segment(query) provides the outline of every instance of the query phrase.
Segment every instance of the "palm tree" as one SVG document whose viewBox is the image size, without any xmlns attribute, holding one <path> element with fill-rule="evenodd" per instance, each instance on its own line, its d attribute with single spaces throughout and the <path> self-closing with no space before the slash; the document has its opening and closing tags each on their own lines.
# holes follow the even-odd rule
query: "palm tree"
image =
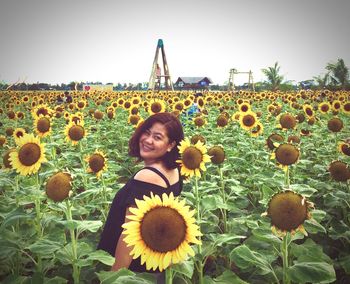
<svg viewBox="0 0 350 284">
<path fill-rule="evenodd" d="M 273 67 L 270 67 L 262 69 L 262 71 L 267 78 L 267 80 L 271 85 L 272 91 L 274 91 L 278 90 L 281 83 L 284 78 L 283 76 L 279 74 L 280 68 L 280 66 L 278 66 L 278 62 L 276 62 Z"/>
<path fill-rule="evenodd" d="M 349 69 L 348 68 L 345 64 L 343 59 L 337 59 L 339 60 L 335 63 L 328 63 L 326 67 L 326 68 L 330 73 L 330 79 L 333 85 L 338 86 L 336 85 L 340 85 L 341 89 L 345 89 L 346 86 L 348 82 L 349 73 Z"/>
<path fill-rule="evenodd" d="M 321 75 L 313 77 L 315 81 L 316 81 L 319 89 L 323 89 L 326 88 L 329 83 L 330 78 L 329 73 L 329 72 L 327 73 L 323 76 Z"/>
</svg>

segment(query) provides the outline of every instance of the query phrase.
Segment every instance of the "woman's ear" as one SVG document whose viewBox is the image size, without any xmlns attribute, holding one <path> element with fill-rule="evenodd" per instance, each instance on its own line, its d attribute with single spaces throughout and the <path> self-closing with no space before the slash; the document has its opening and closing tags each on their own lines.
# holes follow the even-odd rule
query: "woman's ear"
<svg viewBox="0 0 350 284">
<path fill-rule="evenodd" d="M 168 147 L 167 152 L 171 152 L 174 147 L 175 147 L 176 143 L 174 140 L 173 142 L 169 144 L 169 149 Z"/>
</svg>

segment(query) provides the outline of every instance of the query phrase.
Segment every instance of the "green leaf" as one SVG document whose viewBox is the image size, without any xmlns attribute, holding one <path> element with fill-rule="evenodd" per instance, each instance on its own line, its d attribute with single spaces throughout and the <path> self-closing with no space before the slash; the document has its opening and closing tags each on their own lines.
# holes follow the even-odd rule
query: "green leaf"
<svg viewBox="0 0 350 284">
<path fill-rule="evenodd" d="M 344 271 L 348 274 L 350 274 L 350 255 L 346 255 L 348 256 L 345 256 L 341 258 L 339 258 L 339 262 L 342 267 L 343 267 Z"/>
<path fill-rule="evenodd" d="M 294 243 L 291 244 L 291 248 L 290 253 L 296 257 L 298 262 L 323 262 L 332 263 L 332 261 L 329 256 L 328 256 L 324 253 L 323 252 L 323 247 L 315 243 L 312 239 L 308 238 L 303 244 L 298 245 Z"/>
<path fill-rule="evenodd" d="M 101 282 L 101 284 L 108 284 L 117 283 L 116 281 L 119 277 L 126 276 L 131 276 L 135 275 L 135 273 L 127 269 L 123 268 L 115 272 L 107 271 L 103 271 L 99 273 L 96 273 L 98 277 Z"/>
<path fill-rule="evenodd" d="M 292 282 L 301 283 L 330 283 L 335 281 L 336 279 L 335 271 L 332 265 L 324 262 L 301 262 L 293 265 L 294 266 L 289 267 L 287 271 L 288 275 Z"/>
<path fill-rule="evenodd" d="M 176 264 L 171 266 L 171 269 L 176 272 L 184 275 L 189 278 L 191 278 L 193 274 L 194 268 L 194 264 L 192 260 L 187 260 L 182 262 L 178 264 Z"/>
<path fill-rule="evenodd" d="M 252 267 L 257 267 L 261 269 L 260 274 L 264 275 L 271 272 L 271 269 L 267 260 L 265 260 L 263 256 L 260 254 L 251 250 L 245 245 L 242 245 L 232 250 L 230 254 L 230 259 L 234 261 L 237 266 L 243 269 L 246 269 Z"/>
<path fill-rule="evenodd" d="M 35 254 L 37 254 L 43 256 L 51 255 L 52 254 L 58 250 L 62 248 L 62 244 L 58 242 L 53 241 L 46 239 L 42 239 L 35 242 L 35 243 L 27 247 L 27 249 L 28 249 Z"/>
<path fill-rule="evenodd" d="M 2 222 L 0 229 L 0 231 L 7 227 L 16 223 L 16 221 L 23 220 L 29 220 L 27 219 L 33 220 L 35 216 L 34 212 L 30 213 L 25 212 L 22 208 L 16 208 L 16 209 L 7 214 L 5 218 Z"/>
<path fill-rule="evenodd" d="M 246 282 L 239 278 L 236 274 L 231 271 L 227 270 L 225 270 L 220 276 L 214 279 L 214 283 L 217 284 L 248 284 L 248 282 Z"/>
<path fill-rule="evenodd" d="M 307 220 L 304 222 L 304 226 L 307 232 L 315 234 L 319 232 L 321 232 L 326 233 L 326 229 L 319 223 L 314 219 L 309 219 L 311 220 Z"/>
<path fill-rule="evenodd" d="M 115 258 L 113 257 L 108 253 L 102 250 L 98 250 L 89 254 L 88 258 L 86 259 L 91 260 L 97 260 L 107 265 L 112 266 L 115 260 Z"/>
</svg>

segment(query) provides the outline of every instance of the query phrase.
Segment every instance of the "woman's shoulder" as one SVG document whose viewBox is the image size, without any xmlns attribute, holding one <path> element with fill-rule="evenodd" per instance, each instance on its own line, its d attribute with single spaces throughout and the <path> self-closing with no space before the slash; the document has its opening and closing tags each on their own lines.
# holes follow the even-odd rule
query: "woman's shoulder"
<svg viewBox="0 0 350 284">
<path fill-rule="evenodd" d="M 143 168 L 134 175 L 133 180 L 151 184 L 159 186 L 166 188 L 168 186 L 167 185 L 164 179 L 160 174 L 155 171 L 149 168 Z"/>
</svg>

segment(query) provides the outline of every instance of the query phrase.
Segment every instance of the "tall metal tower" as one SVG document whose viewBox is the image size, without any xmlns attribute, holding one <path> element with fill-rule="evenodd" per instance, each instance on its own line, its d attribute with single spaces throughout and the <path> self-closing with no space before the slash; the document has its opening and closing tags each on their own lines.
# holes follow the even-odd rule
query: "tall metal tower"
<svg viewBox="0 0 350 284">
<path fill-rule="evenodd" d="M 234 81 L 234 75 L 237 74 L 248 74 L 248 88 L 255 92 L 255 88 L 253 78 L 252 72 L 250 69 L 249 72 L 238 72 L 236 69 L 232 68 L 231 70 L 230 68 L 229 79 L 228 86 L 228 90 L 235 90 Z"/>
<path fill-rule="evenodd" d="M 151 75 L 149 81 L 148 89 L 151 90 L 160 90 L 161 86 L 161 78 L 164 78 L 165 84 L 165 89 L 174 91 L 173 85 L 172 83 L 168 65 L 167 62 L 164 48 L 164 44 L 162 39 L 159 39 L 157 45 L 154 59 L 152 67 Z M 159 50 L 161 50 L 163 65 L 164 74 L 162 76 L 161 72 L 161 69 L 158 63 Z"/>
</svg>

